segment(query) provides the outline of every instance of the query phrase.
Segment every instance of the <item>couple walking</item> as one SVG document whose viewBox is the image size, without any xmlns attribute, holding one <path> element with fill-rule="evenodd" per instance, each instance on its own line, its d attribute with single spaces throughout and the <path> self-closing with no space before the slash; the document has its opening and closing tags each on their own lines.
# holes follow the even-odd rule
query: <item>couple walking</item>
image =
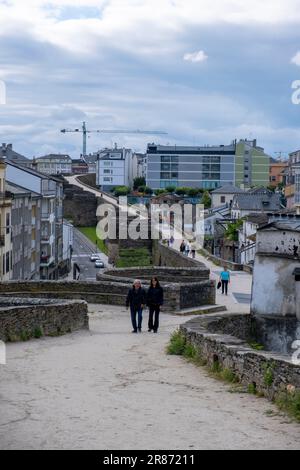
<svg viewBox="0 0 300 470">
<path fill-rule="evenodd" d="M 152 332 L 157 333 L 159 326 L 159 319 L 160 309 L 163 304 L 163 289 L 160 285 L 158 278 L 154 277 L 151 281 L 150 286 L 147 292 L 142 287 L 140 280 L 135 280 L 132 288 L 129 290 L 126 301 L 127 310 L 130 306 L 131 318 L 133 329 L 132 333 L 142 332 L 143 311 L 145 306 L 149 306 L 148 332 Z"/>
</svg>

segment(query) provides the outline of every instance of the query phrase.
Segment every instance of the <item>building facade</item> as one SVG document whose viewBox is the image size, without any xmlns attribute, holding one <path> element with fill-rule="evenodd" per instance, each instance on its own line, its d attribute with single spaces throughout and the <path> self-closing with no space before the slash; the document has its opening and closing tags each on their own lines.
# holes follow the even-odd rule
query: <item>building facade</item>
<svg viewBox="0 0 300 470">
<path fill-rule="evenodd" d="M 119 149 L 115 147 L 113 150 L 107 149 L 101 152 L 97 161 L 96 180 L 97 186 L 101 187 L 104 191 L 108 191 L 117 186 L 132 186 L 132 174 L 131 170 L 132 160 L 132 150 L 123 148 Z"/>
<path fill-rule="evenodd" d="M 272 159 L 271 163 L 270 164 L 270 171 L 269 182 L 270 186 L 274 187 L 275 188 L 279 186 L 277 185 L 283 184 L 284 180 L 284 176 L 285 172 L 288 167 L 288 162 L 284 162 L 278 161 Z"/>
<path fill-rule="evenodd" d="M 243 194 L 245 191 L 232 185 L 227 185 L 212 191 L 211 195 L 212 203 L 212 208 L 222 207 L 222 206 L 226 205 L 229 207 L 231 207 L 233 200 L 234 196 L 237 194 Z"/>
<path fill-rule="evenodd" d="M 230 184 L 234 184 L 235 176 L 235 155 L 236 147 L 234 142 L 232 145 L 225 146 L 189 147 L 165 146 L 149 144 L 147 148 L 147 185 L 153 189 L 165 188 L 169 186 L 213 189 Z"/>
<path fill-rule="evenodd" d="M 41 232 L 40 245 L 40 279 L 58 279 L 59 273 L 59 266 L 62 261 L 63 249 L 63 183 L 59 180 L 53 177 L 49 177 L 32 169 L 22 167 L 8 161 L 7 166 L 7 180 L 30 191 L 42 195 L 41 208 L 41 221 L 40 228 Z"/>
<path fill-rule="evenodd" d="M 39 280 L 40 276 L 40 249 L 41 217 L 42 196 L 20 187 L 12 183 L 6 182 L 6 189 L 11 194 L 12 200 L 11 220 L 13 249 L 12 250 L 12 280 Z"/>
<path fill-rule="evenodd" d="M 48 154 L 50 155 L 43 156 L 35 159 L 33 164 L 34 169 L 44 174 L 49 175 L 55 175 L 72 174 L 72 161 L 71 157 L 67 155 L 55 154 Z"/>
<path fill-rule="evenodd" d="M 6 163 L 4 158 L 0 156 L 0 281 L 7 281 L 12 279 L 12 238 L 11 219 L 12 199 L 10 194 L 6 190 Z"/>
<path fill-rule="evenodd" d="M 267 187 L 269 184 L 270 160 L 270 156 L 266 155 L 262 147 L 258 147 L 256 139 L 254 140 L 246 140 L 240 140 L 236 145 L 235 174 L 235 185 L 239 187 L 243 186 L 246 187 L 263 186 Z"/>
</svg>

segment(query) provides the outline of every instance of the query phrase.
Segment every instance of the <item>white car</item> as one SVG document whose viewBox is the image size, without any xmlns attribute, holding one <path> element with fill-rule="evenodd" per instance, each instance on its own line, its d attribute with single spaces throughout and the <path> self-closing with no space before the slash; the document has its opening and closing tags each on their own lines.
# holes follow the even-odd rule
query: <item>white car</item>
<svg viewBox="0 0 300 470">
<path fill-rule="evenodd" d="M 100 255 L 98 254 L 92 254 L 90 257 L 90 261 L 93 262 L 94 262 L 100 259 Z"/>
<path fill-rule="evenodd" d="M 98 258 L 95 262 L 95 267 L 98 268 L 105 268 L 105 266 L 103 262 L 104 261 L 102 261 L 99 259 Z"/>
</svg>

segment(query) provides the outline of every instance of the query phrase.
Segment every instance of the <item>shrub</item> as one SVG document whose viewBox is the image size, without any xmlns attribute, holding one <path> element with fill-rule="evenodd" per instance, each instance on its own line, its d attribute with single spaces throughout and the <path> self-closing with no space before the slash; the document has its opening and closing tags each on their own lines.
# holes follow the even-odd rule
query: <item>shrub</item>
<svg viewBox="0 0 300 470">
<path fill-rule="evenodd" d="M 186 344 L 186 340 L 184 336 L 180 331 L 181 330 L 176 330 L 172 335 L 169 343 L 167 347 L 167 353 L 170 355 L 183 355 L 185 348 Z"/>
</svg>

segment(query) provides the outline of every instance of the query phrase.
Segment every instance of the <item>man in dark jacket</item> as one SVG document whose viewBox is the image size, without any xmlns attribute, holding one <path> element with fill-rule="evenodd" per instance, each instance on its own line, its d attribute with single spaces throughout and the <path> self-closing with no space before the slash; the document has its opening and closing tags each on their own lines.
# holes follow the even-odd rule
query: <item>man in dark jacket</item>
<svg viewBox="0 0 300 470">
<path fill-rule="evenodd" d="M 142 288 L 140 280 L 135 280 L 134 285 L 133 283 L 133 288 L 129 290 L 126 301 L 126 307 L 129 308 L 130 306 L 131 313 L 131 317 L 133 329 L 132 333 L 137 333 L 137 331 L 141 332 L 142 328 L 142 324 L 143 316 L 142 318 L 143 310 L 144 306 L 146 302 L 146 291 Z M 138 324 L 136 317 L 138 313 Z"/>
</svg>

